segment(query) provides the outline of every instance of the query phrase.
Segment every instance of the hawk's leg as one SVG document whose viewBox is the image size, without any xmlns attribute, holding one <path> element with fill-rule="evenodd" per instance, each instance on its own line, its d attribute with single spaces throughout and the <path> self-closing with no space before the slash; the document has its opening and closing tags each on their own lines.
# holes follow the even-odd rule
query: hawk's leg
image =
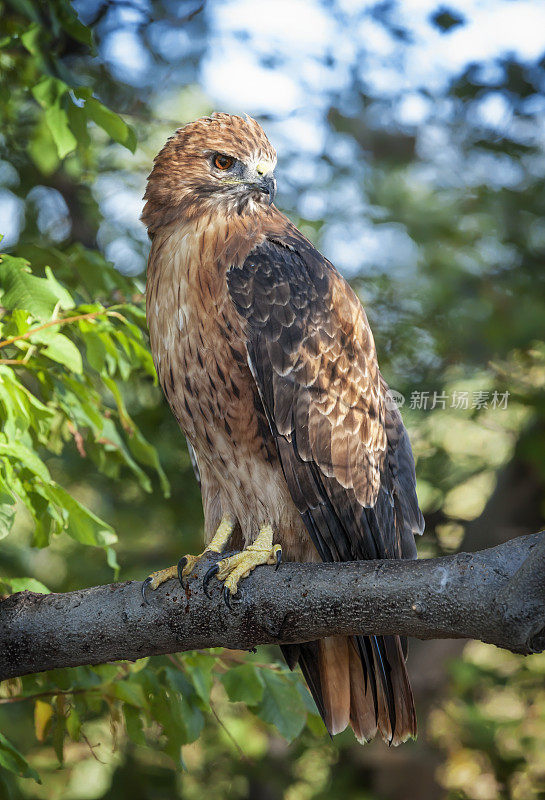
<svg viewBox="0 0 545 800">
<path fill-rule="evenodd" d="M 202 553 L 198 555 L 187 555 L 181 558 L 178 564 L 177 571 L 180 581 L 185 588 L 183 579 L 189 576 L 199 561 L 210 553 L 220 554 L 224 550 L 227 543 L 234 530 L 235 524 L 232 518 L 225 516 L 222 520 L 210 542 Z"/>
<path fill-rule="evenodd" d="M 281 546 L 273 543 L 273 528 L 268 524 L 261 527 L 258 535 L 253 543 L 240 552 L 219 561 L 208 570 L 203 580 L 203 586 L 206 593 L 209 582 L 215 576 L 224 583 L 223 596 L 226 603 L 230 608 L 230 599 L 237 593 L 239 581 L 248 576 L 256 566 L 267 564 L 274 564 L 279 565 L 281 560 Z"/>
<path fill-rule="evenodd" d="M 190 574 L 201 559 L 211 553 L 220 554 L 225 547 L 234 529 L 235 523 L 230 517 L 223 517 L 219 526 L 210 542 L 202 553 L 198 555 L 187 555 L 182 557 L 177 565 L 153 573 L 143 582 L 142 589 L 142 594 L 145 602 L 147 602 L 146 593 L 147 588 L 154 590 L 169 579 L 178 577 L 185 589 L 184 578 Z"/>
</svg>

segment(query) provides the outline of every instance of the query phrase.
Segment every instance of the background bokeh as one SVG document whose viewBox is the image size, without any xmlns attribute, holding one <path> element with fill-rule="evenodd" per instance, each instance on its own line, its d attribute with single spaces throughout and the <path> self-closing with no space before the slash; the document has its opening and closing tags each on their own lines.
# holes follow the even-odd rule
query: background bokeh
<svg viewBox="0 0 545 800">
<path fill-rule="evenodd" d="M 0 1 L 0 230 L 4 252 L 30 260 L 36 277 L 49 265 L 82 307 L 95 301 L 133 303 L 128 314 L 138 328 L 148 240 L 139 218 L 145 182 L 154 155 L 177 126 L 215 109 L 259 118 L 279 154 L 277 204 L 351 281 L 369 313 L 385 378 L 404 397 L 403 412 L 417 460 L 418 492 L 428 527 L 418 547 L 421 557 L 479 549 L 543 527 L 545 468 L 545 5 L 539 0 L 385 0 L 172 2 L 169 0 Z M 348 732 L 329 741 L 300 686 L 275 666 L 277 652 L 206 654 L 84 671 L 68 670 L 0 686 L 0 728 L 40 777 L 43 784 L 0 770 L 0 800 L 198 799 L 206 795 L 244 800 L 316 800 L 327 797 L 369 800 L 545 798 L 545 657 L 517 657 L 477 642 L 412 642 L 409 667 L 418 707 L 420 738 L 395 750 L 377 742 L 360 748 Z M 32 434 L 32 443 L 56 482 L 116 531 L 120 577 L 139 579 L 200 546 L 201 501 L 184 445 L 144 357 L 131 345 L 131 365 L 108 365 L 117 383 L 94 385 L 110 426 L 107 441 L 94 422 L 59 405 L 59 439 Z M 71 533 L 36 541 L 32 501 L 18 504 L 13 528 L 0 547 L 0 581 L 30 576 L 56 592 L 113 580 L 102 546 L 87 547 Z M 60 390 L 24 367 L 3 365 L 45 404 L 54 404 Z M 168 714 L 157 700 L 150 713 L 143 696 L 158 697 L 164 681 L 183 698 Z M 263 689 L 293 706 L 296 725 L 263 707 Z M 73 88 L 58 101 L 32 90 L 47 75 Z M 85 89 L 123 118 L 137 137 L 96 108 L 92 116 Z M 73 339 L 95 369 L 98 357 L 82 328 Z M 133 422 L 141 446 L 121 442 Z M 87 45 L 72 11 L 92 33 L 94 46 Z M 153 447 L 170 483 L 170 496 L 154 462 Z M 71 131 L 59 133 L 58 113 L 67 113 Z M 177 728 L 172 713 L 183 715 L 185 729 Z"/>
</svg>

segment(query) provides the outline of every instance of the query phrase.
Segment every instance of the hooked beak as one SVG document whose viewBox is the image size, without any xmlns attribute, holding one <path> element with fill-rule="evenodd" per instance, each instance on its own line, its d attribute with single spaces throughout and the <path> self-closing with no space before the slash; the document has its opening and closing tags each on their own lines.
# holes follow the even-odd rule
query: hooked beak
<svg viewBox="0 0 545 800">
<path fill-rule="evenodd" d="M 274 177 L 273 173 L 269 173 L 261 178 L 258 183 L 258 187 L 261 192 L 268 195 L 268 203 L 270 207 L 274 200 L 276 193 L 277 186 L 275 177 Z"/>
</svg>

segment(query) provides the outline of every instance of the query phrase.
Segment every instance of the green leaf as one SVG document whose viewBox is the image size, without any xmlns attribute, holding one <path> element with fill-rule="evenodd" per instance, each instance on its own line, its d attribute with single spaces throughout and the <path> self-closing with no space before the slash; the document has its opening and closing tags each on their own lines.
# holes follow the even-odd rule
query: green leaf
<svg viewBox="0 0 545 800">
<path fill-rule="evenodd" d="M 67 105 L 66 112 L 70 129 L 80 145 L 84 148 L 88 147 L 91 142 L 88 129 L 87 118 L 83 109 L 75 105 L 72 102 Z"/>
<path fill-rule="evenodd" d="M 212 670 L 216 663 L 217 659 L 206 654 L 196 653 L 192 653 L 184 656 L 184 665 L 193 685 L 198 697 L 202 700 L 205 707 L 209 705 L 210 692 L 213 684 L 213 677 Z"/>
<path fill-rule="evenodd" d="M 30 20 L 35 23 L 40 23 L 40 15 L 34 4 L 31 0 L 12 0 L 12 4 L 16 9 L 19 14 L 26 16 Z"/>
<path fill-rule="evenodd" d="M 21 383 L 13 369 L 8 366 L 0 365 L 0 403 L 4 408 L 4 432 L 8 441 L 19 437 L 29 429 L 33 429 L 36 433 L 40 442 L 45 444 L 49 437 L 54 411 L 39 401 L 29 389 Z M 5 485 L 1 486 L 5 492 L 11 493 L 11 487 Z M 13 317 L 18 313 L 14 312 Z"/>
<path fill-rule="evenodd" d="M 24 259 L 2 254 L 0 258 L 0 280 L 1 304 L 9 310 L 18 309 L 24 309 L 42 322 L 49 320 L 58 305 L 63 309 L 72 309 L 75 304 L 70 294 L 54 277 L 49 267 L 46 267 L 46 277 L 42 278 L 32 274 L 28 263 Z"/>
<path fill-rule="evenodd" d="M 113 570 L 114 574 L 114 579 L 117 580 L 119 576 L 120 572 L 120 566 L 117 560 L 117 556 L 115 550 L 111 547 L 107 547 L 105 550 L 106 554 L 106 558 L 108 566 Z"/>
<path fill-rule="evenodd" d="M 196 705 L 183 696 L 177 696 L 174 704 L 179 706 L 180 720 L 184 730 L 184 743 L 190 743 L 195 741 L 199 738 L 204 726 L 204 718 L 202 713 Z"/>
<path fill-rule="evenodd" d="M 28 151 L 32 159 L 42 174 L 47 176 L 52 174 L 58 167 L 60 162 L 56 146 L 50 131 L 43 116 L 35 126 L 28 147 Z"/>
<path fill-rule="evenodd" d="M 103 431 L 104 419 L 99 412 L 100 397 L 85 384 L 65 374 L 59 379 L 54 377 L 53 382 L 56 401 L 69 418 L 79 427 L 89 426 L 98 437 Z"/>
<path fill-rule="evenodd" d="M 55 719 L 55 723 L 53 731 L 53 747 L 60 766 L 64 765 L 64 744 L 66 729 L 66 718 L 64 714 L 64 703 L 59 702 L 60 698 L 58 695 L 57 700 L 57 713 Z"/>
<path fill-rule="evenodd" d="M 99 334 L 92 331 L 84 333 L 84 339 L 87 359 L 91 367 L 99 373 L 101 373 L 105 366 L 106 348 Z"/>
<path fill-rule="evenodd" d="M 175 669 L 171 667 L 167 667 L 164 672 L 169 686 L 177 693 L 190 696 L 195 694 L 194 688 L 184 673 L 181 669 Z"/>
<path fill-rule="evenodd" d="M 318 710 L 315 702 L 310 691 L 307 686 L 299 677 L 297 673 L 293 673 L 290 677 L 295 683 L 295 685 L 300 695 L 307 712 L 320 718 Z"/>
<path fill-rule="evenodd" d="M 165 738 L 165 750 L 177 766 L 183 768 L 181 749 L 182 745 L 194 740 L 201 732 L 203 726 L 194 725 L 190 719 L 184 719 L 184 714 L 192 709 L 184 709 L 180 696 L 172 692 L 162 691 L 152 699 L 151 710 L 153 718 L 161 725 Z M 189 722 L 190 729 L 197 733 L 194 738 L 189 737 L 186 726 Z M 202 720 L 202 714 L 196 709 Z"/>
<path fill-rule="evenodd" d="M 66 531 L 71 537 L 82 544 L 105 547 L 116 542 L 117 537 L 112 527 L 82 505 L 63 488 L 57 484 L 49 484 L 51 485 L 42 487 L 42 491 L 49 497 L 51 501 L 57 504 L 64 510 Z"/>
<path fill-rule="evenodd" d="M 136 149 L 137 143 L 135 134 L 133 130 L 122 118 L 102 104 L 96 98 L 90 97 L 85 104 L 84 109 L 90 119 L 101 128 L 115 141 L 121 144 L 134 153 Z"/>
<path fill-rule="evenodd" d="M 0 539 L 2 539 L 9 535 L 13 526 L 15 515 L 15 505 L 2 501 L 6 496 L 0 494 Z"/>
<path fill-rule="evenodd" d="M 102 379 L 104 384 L 111 392 L 115 400 L 117 406 L 120 419 L 124 427 L 133 430 L 134 424 L 126 408 L 125 403 L 118 385 L 113 379 L 103 374 Z"/>
<path fill-rule="evenodd" d="M 130 739 L 135 743 L 141 745 L 145 745 L 146 742 L 143 730 L 143 725 L 141 715 L 138 709 L 126 703 L 124 703 L 123 710 L 127 733 Z"/>
<path fill-rule="evenodd" d="M 63 3 L 58 10 L 59 18 L 62 26 L 70 35 L 74 39 L 93 48 L 92 30 L 79 21 L 70 3 Z"/>
<path fill-rule="evenodd" d="M 50 702 L 40 699 L 36 699 L 34 707 L 34 723 L 36 739 L 43 743 L 46 737 L 51 719 L 53 715 L 53 708 Z"/>
<path fill-rule="evenodd" d="M 42 480 L 48 482 L 50 479 L 49 471 L 44 463 L 35 452 L 21 443 L 15 442 L 11 442 L 7 443 L 0 441 L 0 454 L 18 463 L 22 467 L 27 469 Z"/>
<path fill-rule="evenodd" d="M 0 365 L 0 404 L 3 408 L 3 415 L 0 409 L 0 416 L 4 422 L 3 431 L 7 441 L 18 439 L 26 433 L 29 429 L 33 429 L 37 434 L 40 442 L 45 443 L 51 426 L 51 419 L 54 414 L 52 410 L 39 401 L 20 381 L 17 375 L 11 367 Z M 4 486 L 4 491 L 12 491 Z"/>
<path fill-rule="evenodd" d="M 40 39 L 43 39 L 43 30 L 39 24 L 31 24 L 24 33 L 21 33 L 20 40 L 31 55 L 36 56 L 40 54 Z"/>
<path fill-rule="evenodd" d="M 130 468 L 137 478 L 143 490 L 149 493 L 152 493 L 152 486 L 149 478 L 146 474 L 131 457 L 129 452 L 121 438 L 117 429 L 112 419 L 105 418 L 103 421 L 103 430 L 101 438 L 104 451 L 115 451 L 123 460 L 126 465 Z"/>
<path fill-rule="evenodd" d="M 46 346 L 40 352 L 52 360 L 65 366 L 71 371 L 77 374 L 82 374 L 83 368 L 81 353 L 77 347 L 68 337 L 63 334 L 56 328 L 46 328 L 31 335 L 28 341 L 34 344 L 42 344 Z"/>
<path fill-rule="evenodd" d="M 27 591 L 47 594 L 51 592 L 45 585 L 35 578 L 27 577 L 14 578 L 0 577 L 0 583 L 7 586 L 12 593 Z"/>
<path fill-rule="evenodd" d="M 155 447 L 148 442 L 136 426 L 128 440 L 129 448 L 136 459 L 142 463 L 155 469 L 159 477 L 164 497 L 170 497 L 170 484 L 160 462 L 158 453 Z"/>
<path fill-rule="evenodd" d="M 261 674 L 264 685 L 263 697 L 257 711 L 260 718 L 274 725 L 285 739 L 292 741 L 303 729 L 306 719 L 306 710 L 300 695 L 294 683 L 282 674 L 269 669 L 262 669 Z"/>
<path fill-rule="evenodd" d="M 79 715 L 75 707 L 71 706 L 69 714 L 66 720 L 66 725 L 67 731 L 72 741 L 76 742 L 80 740 L 81 722 Z"/>
<path fill-rule="evenodd" d="M 52 534 L 59 534 L 65 527 L 65 514 L 64 509 L 60 508 L 54 503 L 51 500 L 48 484 L 42 484 L 34 481 L 32 489 L 27 492 L 27 496 L 25 502 L 35 522 L 32 546 L 42 548 L 48 545 Z"/>
<path fill-rule="evenodd" d="M 0 539 L 5 538 L 10 532 L 13 525 L 15 514 L 15 499 L 14 497 L 0 475 Z"/>
<path fill-rule="evenodd" d="M 75 306 L 74 300 L 69 292 L 61 283 L 57 281 L 50 266 L 46 265 L 44 270 L 45 272 L 47 284 L 50 289 L 57 297 L 57 304 L 65 310 L 74 308 Z M 41 280 L 38 277 L 37 280 Z"/>
<path fill-rule="evenodd" d="M 44 110 L 45 120 L 56 146 L 58 154 L 61 159 L 77 147 L 77 141 L 70 128 L 67 113 L 63 104 L 67 98 L 69 87 L 61 80 L 51 77 L 45 77 L 32 88 L 32 94 Z"/>
<path fill-rule="evenodd" d="M 77 147 L 77 141 L 70 128 L 67 114 L 64 108 L 59 105 L 53 105 L 45 111 L 45 119 L 48 126 L 57 149 L 58 155 L 61 160 Z"/>
<path fill-rule="evenodd" d="M 34 779 L 37 783 L 41 783 L 39 775 L 27 762 L 21 754 L 1 732 L 0 735 L 0 766 L 21 777 L 30 778 Z"/>
<path fill-rule="evenodd" d="M 127 679 L 123 681 L 116 681 L 112 687 L 112 694 L 117 698 L 129 704 L 138 708 L 146 708 L 148 704 L 147 699 L 144 693 L 143 688 L 139 683 Z"/>
<path fill-rule="evenodd" d="M 260 677 L 259 671 L 251 664 L 244 664 L 229 669 L 221 677 L 221 681 L 228 695 L 229 699 L 233 702 L 242 702 L 250 706 L 256 705 L 261 701 L 263 694 L 263 683 Z"/>
</svg>

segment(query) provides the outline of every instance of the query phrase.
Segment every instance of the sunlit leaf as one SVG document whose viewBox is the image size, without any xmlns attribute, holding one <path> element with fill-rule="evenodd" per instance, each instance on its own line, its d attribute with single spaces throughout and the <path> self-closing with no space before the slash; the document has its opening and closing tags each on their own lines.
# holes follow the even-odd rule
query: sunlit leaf
<svg viewBox="0 0 545 800">
<path fill-rule="evenodd" d="M 40 699 L 36 699 L 34 706 L 34 724 L 36 737 L 39 742 L 43 742 L 46 736 L 46 732 L 54 712 L 50 703 Z"/>
<path fill-rule="evenodd" d="M 32 24 L 20 36 L 21 41 L 31 55 L 37 56 L 40 52 L 40 40 L 43 36 L 42 27 L 38 24 Z"/>
<path fill-rule="evenodd" d="M 28 341 L 39 344 L 46 345 L 39 351 L 52 360 L 65 366 L 74 373 L 81 374 L 83 369 L 81 353 L 73 342 L 56 328 L 47 328 L 33 334 Z"/>
<path fill-rule="evenodd" d="M 53 312 L 58 307 L 65 309 L 70 309 L 74 307 L 74 302 L 69 292 L 55 279 L 51 270 L 47 268 L 45 279 L 32 274 L 28 263 L 23 259 L 4 254 L 0 255 L 0 280 L 1 302 L 6 309 L 24 309 L 38 319 L 44 321 L 49 320 Z"/>
<path fill-rule="evenodd" d="M 70 128 L 67 114 L 63 103 L 67 98 L 69 87 L 61 80 L 51 77 L 45 77 L 33 87 L 32 92 L 35 98 L 40 104 L 44 110 L 44 118 L 57 148 L 58 155 L 61 160 L 77 146 L 77 141 Z"/>
<path fill-rule="evenodd" d="M 92 121 L 104 130 L 115 141 L 125 146 L 133 153 L 136 149 L 137 144 L 135 134 L 132 128 L 118 115 L 106 107 L 95 98 L 90 97 L 85 103 L 84 110 Z"/>
<path fill-rule="evenodd" d="M 6 586 L 13 593 L 27 591 L 46 594 L 50 593 L 50 591 L 43 583 L 36 579 L 31 577 L 0 577 L 0 583 Z"/>
</svg>

